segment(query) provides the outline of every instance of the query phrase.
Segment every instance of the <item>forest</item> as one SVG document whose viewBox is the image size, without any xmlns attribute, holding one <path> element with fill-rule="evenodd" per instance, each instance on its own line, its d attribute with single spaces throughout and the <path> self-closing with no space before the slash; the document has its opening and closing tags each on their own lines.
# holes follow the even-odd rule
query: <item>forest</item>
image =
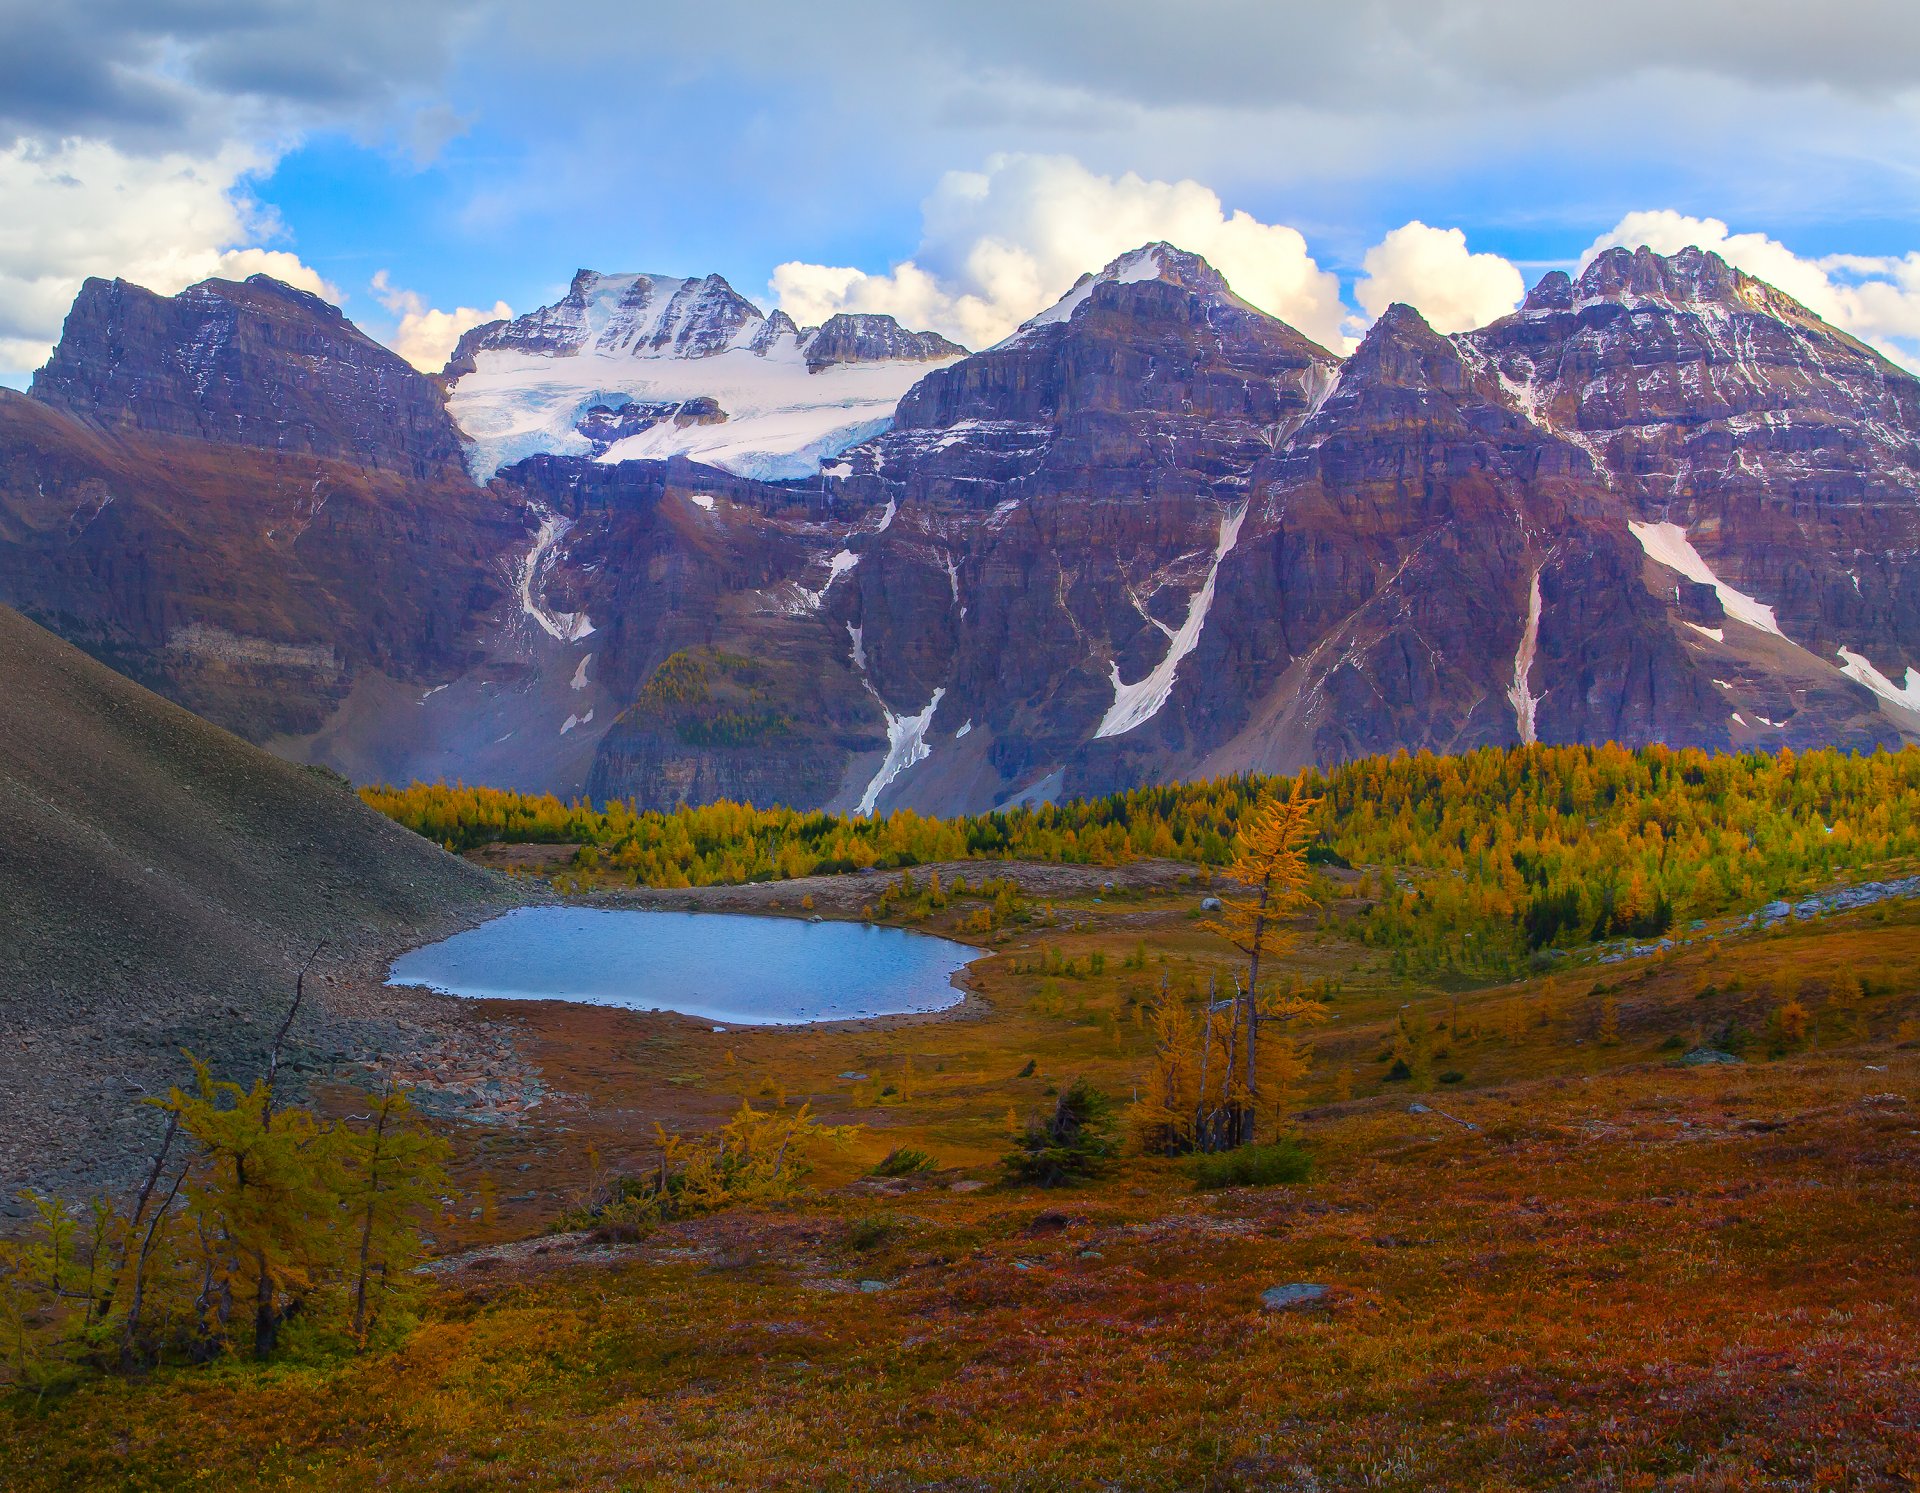
<svg viewBox="0 0 1920 1493">
<path fill-rule="evenodd" d="M 1653 938 L 1678 925 L 1744 911 L 1816 885 L 1895 867 L 1920 853 L 1920 751 L 1713 754 L 1696 750 L 1608 745 L 1489 748 L 1457 756 L 1395 754 L 1283 779 L 1252 775 L 1131 790 L 1100 798 L 941 820 L 906 811 L 870 818 L 725 803 L 660 811 L 449 784 L 364 787 L 367 803 L 456 852 L 496 842 L 580 845 L 562 884 L 677 887 L 775 879 L 969 859 L 1011 859 L 1106 864 L 1159 856 L 1221 869 L 1231 861 L 1242 819 L 1266 799 L 1298 792 L 1318 799 L 1310 859 L 1320 867 L 1363 868 L 1322 913 L 1365 944 L 1391 951 L 1399 972 L 1513 974 L 1544 952 L 1616 937 Z"/>
</svg>

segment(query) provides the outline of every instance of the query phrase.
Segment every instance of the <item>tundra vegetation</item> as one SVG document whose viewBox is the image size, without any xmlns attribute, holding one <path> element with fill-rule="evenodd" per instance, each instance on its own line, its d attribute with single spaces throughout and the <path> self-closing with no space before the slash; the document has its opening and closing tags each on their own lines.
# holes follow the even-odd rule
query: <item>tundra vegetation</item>
<svg viewBox="0 0 1920 1493">
<path fill-rule="evenodd" d="M 517 1196 L 432 1218 L 438 1257 L 362 1339 L 350 1313 L 355 1163 L 325 1172 L 326 1245 L 275 1277 L 275 1302 L 299 1299 L 264 1366 L 253 1362 L 249 1251 L 232 1249 L 235 1308 L 211 1363 L 150 1349 L 128 1375 L 98 1351 L 24 1376 L 0 1408 L 0 1439 L 20 1487 L 218 1486 L 629 1487 L 1897 1487 L 1920 1458 L 1920 903 L 1900 896 L 1815 919 L 1746 919 L 1771 897 L 1912 874 L 1915 754 L 1755 757 L 1540 747 L 1454 759 L 1397 758 L 1297 780 L 1236 780 L 966 821 L 843 820 L 726 805 L 653 817 L 443 788 L 389 795 L 448 815 L 422 830 L 461 845 L 506 838 L 600 848 L 600 871 L 563 870 L 563 885 L 621 886 L 620 847 L 685 843 L 689 867 L 873 860 L 860 893 L 871 916 L 980 943 L 968 1007 L 937 1018 L 798 1029 L 727 1029 L 632 1013 L 530 1006 L 498 1014 L 569 1106 L 505 1134 L 447 1129 L 446 1172 L 411 1204 L 415 1226 L 457 1187 Z M 1013 861 L 1118 861 L 1160 853 L 1193 862 L 1183 879 L 1057 895 Z M 293 1127 L 369 1135 L 366 1100 Z M 66 1307 L 85 1319 L 84 1249 L 67 1248 Z M 46 1279 L 46 1227 L 15 1256 Z M 237 1086 L 213 1107 L 245 1114 Z"/>
</svg>

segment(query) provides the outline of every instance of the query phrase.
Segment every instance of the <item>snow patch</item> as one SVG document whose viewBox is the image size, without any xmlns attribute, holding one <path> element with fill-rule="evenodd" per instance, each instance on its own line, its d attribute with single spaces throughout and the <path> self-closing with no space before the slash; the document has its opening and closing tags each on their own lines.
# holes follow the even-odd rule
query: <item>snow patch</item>
<svg viewBox="0 0 1920 1493">
<path fill-rule="evenodd" d="M 1220 564 L 1235 545 L 1248 508 L 1244 503 L 1220 520 L 1219 538 L 1207 576 L 1189 602 L 1187 618 L 1172 635 L 1166 656 L 1149 674 L 1133 684 L 1123 683 L 1117 663 L 1109 663 L 1115 698 L 1094 733 L 1096 739 L 1125 734 L 1152 718 L 1165 704 L 1174 685 L 1179 664 L 1197 645 L 1213 598 Z"/>
<path fill-rule="evenodd" d="M 540 524 L 531 547 L 518 568 L 516 587 L 522 612 L 553 638 L 563 642 L 577 642 L 596 631 L 587 613 L 557 613 L 547 611 L 540 603 L 538 593 L 546 576 L 558 558 L 558 546 L 572 526 L 572 522 L 549 509 L 538 509 Z"/>
<path fill-rule="evenodd" d="M 1536 657 L 1542 605 L 1540 573 L 1537 569 L 1530 580 L 1527 616 L 1514 661 L 1514 677 L 1507 693 L 1514 709 L 1517 727 L 1522 744 L 1530 745 L 1537 742 L 1536 714 L 1540 697 L 1533 693 L 1530 684 L 1530 675 Z"/>
<path fill-rule="evenodd" d="M 890 427 L 898 401 L 923 375 L 954 360 L 836 363 L 811 373 L 797 340 L 784 335 L 762 350 L 736 345 L 703 357 L 648 347 L 611 348 L 591 341 L 572 355 L 495 348 L 476 354 L 474 371 L 459 378 L 448 393 L 448 410 L 470 443 L 466 459 L 476 481 L 484 482 L 503 467 L 538 453 L 590 455 L 594 447 L 577 427 L 591 406 L 635 403 L 675 405 L 711 397 L 726 417 L 715 423 L 680 422 L 670 417 L 612 444 L 597 459 L 609 462 L 683 455 L 760 481 L 811 477 L 827 461 Z"/>
<path fill-rule="evenodd" d="M 1691 543 L 1684 528 L 1672 522 L 1646 523 L 1629 521 L 1630 531 L 1649 557 L 1693 581 L 1713 586 L 1727 614 L 1735 620 L 1784 638 L 1771 607 L 1719 579 Z"/>
<path fill-rule="evenodd" d="M 955 732 L 955 740 L 968 735 L 973 728 L 973 723 L 970 718 Z"/>
<path fill-rule="evenodd" d="M 712 495 L 704 494 L 690 495 L 690 501 L 703 510 L 710 513 L 716 510 L 716 500 Z"/>
<path fill-rule="evenodd" d="M 888 734 L 889 744 L 886 758 L 863 794 L 856 811 L 860 815 L 872 815 L 883 791 L 908 768 L 932 754 L 925 738 L 933 717 L 946 691 L 943 686 L 934 690 L 930 703 L 917 715 L 899 717 L 880 700 Z"/>
<path fill-rule="evenodd" d="M 1897 685 L 1883 674 L 1863 655 L 1843 647 L 1837 651 L 1842 672 L 1866 686 L 1881 697 L 1907 708 L 1920 711 L 1920 671 L 1910 665 L 1905 672 L 1905 686 Z"/>
<path fill-rule="evenodd" d="M 570 684 L 571 689 L 577 691 L 585 689 L 588 685 L 587 672 L 588 666 L 594 655 L 590 652 L 581 658 L 571 679 Z"/>
<path fill-rule="evenodd" d="M 569 714 L 565 722 L 560 729 L 560 735 L 564 736 L 577 727 L 584 726 L 592 722 L 595 712 L 590 708 L 584 716 Z"/>
<path fill-rule="evenodd" d="M 1717 643 L 1724 643 L 1724 628 L 1710 628 L 1691 622 L 1685 624 L 1693 630 Z"/>
</svg>

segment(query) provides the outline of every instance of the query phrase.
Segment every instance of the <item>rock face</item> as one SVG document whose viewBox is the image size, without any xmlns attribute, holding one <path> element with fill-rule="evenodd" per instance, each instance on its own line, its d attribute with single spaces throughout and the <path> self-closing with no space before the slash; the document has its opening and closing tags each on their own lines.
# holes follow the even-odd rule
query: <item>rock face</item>
<svg viewBox="0 0 1920 1493">
<path fill-rule="evenodd" d="M 376 472 L 422 481 L 453 479 L 461 474 L 461 441 L 433 382 L 348 322 L 336 307 L 261 274 L 242 283 L 212 278 L 169 298 L 124 281 L 86 280 L 68 316 L 61 341 L 30 387 L 35 400 L 110 432 L 134 431 L 342 461 Z"/>
<path fill-rule="evenodd" d="M 1402 748 L 1448 751 L 1542 740 L 1743 748 L 1920 740 L 1920 383 L 1713 255 L 1608 252 L 1574 278 L 1549 274 L 1517 313 L 1471 334 L 1439 336 L 1410 307 L 1392 307 L 1344 360 L 1241 300 L 1203 259 L 1157 243 L 1116 259 L 999 345 L 971 355 L 878 318 L 839 317 L 813 332 L 760 313 L 721 281 L 584 274 L 557 306 L 471 333 L 450 368 L 450 406 L 479 450 L 538 452 L 499 471 L 485 493 L 353 467 L 317 539 L 280 517 L 319 469 L 170 433 L 165 494 L 106 409 L 82 423 L 40 401 L 0 399 L 0 589 L 202 708 L 305 712 L 281 745 L 363 776 L 442 776 L 667 805 L 726 797 L 848 809 L 954 811 L 1245 769 L 1280 770 Z"/>
<path fill-rule="evenodd" d="M 89 281 L 68 321 L 68 333 L 27 397 L 0 390 L 0 597 L 132 676 L 255 741 L 318 727 L 363 671 L 409 680 L 443 676 L 469 657 L 474 615 L 506 601 L 498 559 L 525 525 L 519 504 L 475 489 L 460 466 L 457 437 L 433 385 L 309 296 L 258 278 L 241 285 L 211 281 L 169 300 L 124 284 Z"/>
<path fill-rule="evenodd" d="M 1920 381 L 1769 286 L 1696 249 L 1665 257 L 1615 248 L 1597 258 L 1573 281 L 1558 273 L 1545 277 L 1517 313 L 1460 339 L 1465 351 L 1495 372 L 1512 402 L 1542 427 L 1588 451 L 1683 619 L 1696 624 L 1684 640 L 1729 687 L 1737 740 L 1888 740 L 1920 700 L 1909 672 L 1920 650 Z M 1877 731 L 1847 725 L 1863 702 L 1834 668 L 1900 712 Z"/>
<path fill-rule="evenodd" d="M 887 361 L 938 362 L 964 357 L 967 349 L 931 331 L 909 332 L 889 315 L 840 313 L 831 317 L 818 328 L 797 334 L 810 372 L 816 373 L 832 364 Z"/>
</svg>

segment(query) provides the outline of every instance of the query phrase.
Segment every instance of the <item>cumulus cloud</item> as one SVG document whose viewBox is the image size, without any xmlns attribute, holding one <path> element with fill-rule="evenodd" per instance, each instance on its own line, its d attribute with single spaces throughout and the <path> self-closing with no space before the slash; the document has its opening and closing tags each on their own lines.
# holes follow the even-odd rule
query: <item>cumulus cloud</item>
<svg viewBox="0 0 1920 1493">
<path fill-rule="evenodd" d="M 1793 297 L 1826 321 L 1860 338 L 1910 368 L 1920 369 L 1920 251 L 1900 256 L 1860 256 L 1840 254 L 1812 258 L 1800 256 L 1778 241 L 1758 232 L 1735 233 L 1720 219 L 1692 217 L 1669 209 L 1632 212 L 1594 241 L 1581 257 L 1582 268 L 1606 248 L 1645 246 L 1666 255 L 1692 245 L 1719 254 L 1724 260 Z"/>
<path fill-rule="evenodd" d="M 1415 219 L 1392 231 L 1366 252 L 1354 295 L 1370 318 L 1377 318 L 1395 301 L 1411 304 L 1442 334 L 1475 329 L 1514 309 L 1524 295 L 1524 282 L 1516 265 L 1498 254 L 1469 252 L 1465 233 L 1457 228 L 1435 228 Z"/>
<path fill-rule="evenodd" d="M 392 285 L 388 270 L 382 269 L 373 276 L 370 284 L 380 302 L 399 319 L 393 334 L 385 340 L 392 349 L 422 372 L 437 372 L 444 366 L 463 332 L 486 322 L 510 318 L 514 313 L 504 300 L 498 300 L 490 310 L 462 306 L 449 311 L 429 307 L 419 293 Z"/>
<path fill-rule="evenodd" d="M 1064 294 L 1081 275 L 1148 241 L 1163 240 L 1208 258 L 1244 299 L 1323 341 L 1338 343 L 1342 313 L 1337 276 L 1318 267 L 1298 230 L 1226 210 L 1215 192 L 1195 181 L 1153 181 L 1137 175 L 1102 176 L 1063 156 L 1002 155 L 978 172 L 948 172 L 922 206 L 922 237 L 915 255 L 885 273 L 799 262 L 782 263 L 774 271 L 770 289 L 780 306 L 805 325 L 840 311 L 888 312 L 912 327 L 936 329 L 974 348 L 992 344 Z"/>
<path fill-rule="evenodd" d="M 258 246 L 278 234 L 278 225 L 246 198 L 245 182 L 263 163 L 258 153 L 232 146 L 206 158 L 184 154 L 128 155 L 103 142 L 75 142 L 47 148 L 20 141 L 0 152 L 0 370 L 17 374 L 44 362 L 78 287 L 87 276 L 121 277 L 168 295 L 204 278 L 268 274 L 337 302 L 341 293 L 291 252 Z"/>
</svg>

